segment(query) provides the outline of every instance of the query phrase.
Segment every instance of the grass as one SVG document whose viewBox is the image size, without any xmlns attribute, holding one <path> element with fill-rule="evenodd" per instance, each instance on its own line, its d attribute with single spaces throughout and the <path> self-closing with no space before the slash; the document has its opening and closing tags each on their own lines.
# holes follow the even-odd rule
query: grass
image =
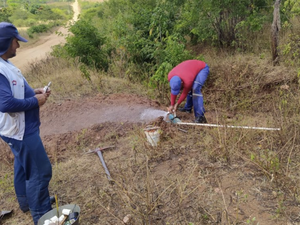
<svg viewBox="0 0 300 225">
<path fill-rule="evenodd" d="M 79 98 L 92 95 L 96 93 L 108 94 L 117 93 L 124 93 L 137 94 L 145 97 L 148 93 L 155 92 L 146 89 L 140 85 L 135 84 L 125 80 L 106 76 L 105 74 L 99 74 L 90 70 L 91 81 L 85 80 L 76 63 L 72 63 L 62 59 L 48 57 L 37 64 L 32 64 L 29 72 L 28 73 L 28 80 L 33 87 L 38 87 L 47 85 L 50 80 L 52 82 L 51 86 L 55 91 L 52 96 L 52 101 L 58 101 L 73 98 Z"/>
</svg>

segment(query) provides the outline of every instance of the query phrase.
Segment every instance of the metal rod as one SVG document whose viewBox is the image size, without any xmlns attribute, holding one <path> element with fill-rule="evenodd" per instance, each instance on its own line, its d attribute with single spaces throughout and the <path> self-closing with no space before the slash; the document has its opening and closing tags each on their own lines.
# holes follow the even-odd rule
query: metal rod
<svg viewBox="0 0 300 225">
<path fill-rule="evenodd" d="M 242 126 L 223 125 L 213 124 L 196 123 L 188 123 L 182 122 L 178 122 L 175 124 L 184 125 L 189 125 L 200 126 L 213 127 L 230 128 L 237 128 L 248 129 L 265 130 L 280 130 L 280 128 L 275 128 L 259 127 Z"/>
<path fill-rule="evenodd" d="M 107 175 L 108 180 L 111 181 L 112 179 L 109 171 L 106 165 L 101 152 L 100 150 L 98 151 L 97 152 L 97 153 L 104 168 Z"/>
</svg>

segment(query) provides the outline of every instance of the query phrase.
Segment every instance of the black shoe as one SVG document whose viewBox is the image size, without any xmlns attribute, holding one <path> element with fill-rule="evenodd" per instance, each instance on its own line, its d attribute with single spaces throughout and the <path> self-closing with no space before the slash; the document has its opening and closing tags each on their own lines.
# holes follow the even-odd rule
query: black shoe
<svg viewBox="0 0 300 225">
<path fill-rule="evenodd" d="M 20 207 L 21 211 L 24 213 L 28 212 L 29 211 L 29 207 Z"/>
<path fill-rule="evenodd" d="M 199 116 L 201 117 L 197 117 L 194 122 L 197 123 L 207 123 L 207 121 L 205 117 L 206 116 Z"/>
<path fill-rule="evenodd" d="M 177 109 L 182 112 L 192 113 L 192 110 L 190 109 L 182 108 Z"/>
<path fill-rule="evenodd" d="M 55 203 L 55 197 L 54 196 L 50 196 L 50 203 L 51 205 Z"/>
</svg>

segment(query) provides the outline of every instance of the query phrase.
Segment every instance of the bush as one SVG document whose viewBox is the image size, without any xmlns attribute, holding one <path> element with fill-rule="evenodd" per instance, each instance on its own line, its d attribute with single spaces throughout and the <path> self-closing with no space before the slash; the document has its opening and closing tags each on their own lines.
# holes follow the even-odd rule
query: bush
<svg viewBox="0 0 300 225">
<path fill-rule="evenodd" d="M 97 29 L 93 26 L 91 21 L 85 20 L 79 20 L 71 27 L 69 32 L 74 33 L 66 38 L 67 42 L 64 47 L 69 55 L 74 58 L 78 58 L 80 62 L 84 64 L 97 70 L 103 70 L 107 71 L 108 67 L 108 51 L 107 46 L 104 46 L 105 42 L 105 38 L 101 36 Z"/>
<path fill-rule="evenodd" d="M 10 19 L 9 18 L 12 14 L 12 10 L 9 8 L 0 8 L 0 21 L 5 21 L 10 22 Z"/>
<path fill-rule="evenodd" d="M 41 25 L 33 26 L 28 29 L 28 34 L 41 33 L 46 32 L 50 29 L 48 25 L 42 24 Z"/>
</svg>

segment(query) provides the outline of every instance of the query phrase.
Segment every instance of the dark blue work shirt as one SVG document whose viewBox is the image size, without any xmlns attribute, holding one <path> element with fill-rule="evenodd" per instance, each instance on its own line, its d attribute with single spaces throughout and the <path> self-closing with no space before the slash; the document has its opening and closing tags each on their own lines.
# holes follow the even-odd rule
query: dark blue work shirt
<svg viewBox="0 0 300 225">
<path fill-rule="evenodd" d="M 25 99 L 17 99 L 13 98 L 12 93 L 9 82 L 6 77 L 0 74 L 0 111 L 4 112 L 18 112 L 25 111 L 25 131 L 24 136 L 30 134 L 39 130 L 40 123 L 39 112 L 38 102 L 35 96 L 35 92 L 29 85 L 25 79 L 23 84 L 25 85 L 24 92 Z"/>
</svg>

